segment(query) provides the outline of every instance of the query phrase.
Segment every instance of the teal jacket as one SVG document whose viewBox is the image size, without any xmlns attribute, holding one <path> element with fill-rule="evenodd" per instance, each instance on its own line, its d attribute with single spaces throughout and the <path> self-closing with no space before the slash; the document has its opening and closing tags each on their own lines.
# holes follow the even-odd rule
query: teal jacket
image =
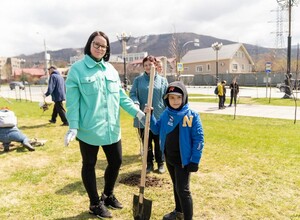
<svg viewBox="0 0 300 220">
<path fill-rule="evenodd" d="M 118 142 L 121 138 L 120 115 L 120 106 L 133 117 L 136 115 L 139 110 L 132 101 L 126 94 L 121 85 L 118 73 L 111 64 L 102 60 L 99 62 L 94 61 L 90 56 L 86 55 L 83 59 L 77 62 L 72 65 L 68 74 L 66 82 L 66 105 L 67 111 L 66 115 L 71 129 L 78 129 L 77 138 L 89 144 L 98 146 L 107 145 Z"/>
<path fill-rule="evenodd" d="M 135 78 L 133 82 L 132 87 L 130 91 L 130 97 L 134 102 L 135 104 L 139 105 L 141 110 L 143 111 L 148 100 L 148 93 L 150 80 L 150 76 L 144 72 L 140 75 Z M 156 118 L 159 118 L 161 114 L 164 110 L 165 109 L 165 105 L 163 97 L 164 96 L 168 86 L 167 78 L 163 77 L 156 73 L 155 75 L 154 82 L 153 94 L 152 107 L 154 108 L 153 113 Z M 140 128 L 144 128 L 144 127 L 135 117 L 134 123 L 134 127 Z"/>
</svg>

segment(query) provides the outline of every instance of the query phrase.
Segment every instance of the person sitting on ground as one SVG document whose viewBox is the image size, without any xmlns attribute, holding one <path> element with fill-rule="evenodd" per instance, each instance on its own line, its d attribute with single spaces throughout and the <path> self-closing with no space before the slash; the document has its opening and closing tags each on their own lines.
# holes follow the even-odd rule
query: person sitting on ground
<svg viewBox="0 0 300 220">
<path fill-rule="evenodd" d="M 29 140 L 26 135 L 25 135 L 18 129 L 17 124 L 17 119 L 13 111 L 11 111 L 5 108 L 0 110 L 0 140 L 3 144 L 4 150 L 4 152 L 8 152 L 11 142 L 13 141 L 22 143 L 22 145 L 30 151 L 35 151 L 35 148 L 30 144 Z"/>
</svg>

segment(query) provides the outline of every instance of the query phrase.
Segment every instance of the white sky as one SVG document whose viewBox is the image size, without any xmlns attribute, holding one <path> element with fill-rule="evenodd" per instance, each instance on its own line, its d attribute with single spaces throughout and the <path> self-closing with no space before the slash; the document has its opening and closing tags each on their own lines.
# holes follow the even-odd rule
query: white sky
<svg viewBox="0 0 300 220">
<path fill-rule="evenodd" d="M 276 47 L 276 18 L 277 0 L 158 0 L 149 1 L 137 0 L 21 0 L 5 0 L 0 2 L 0 56 L 16 56 L 22 54 L 30 55 L 44 50 L 43 40 L 45 39 L 48 50 L 57 50 L 67 48 L 80 48 L 84 46 L 90 34 L 97 29 L 106 33 L 112 42 L 117 40 L 116 33 L 126 32 L 135 37 L 153 34 L 160 34 L 178 32 L 190 32 L 245 43 L 268 47 Z M 292 45 L 300 43 L 300 5 L 292 8 Z M 283 37 L 285 48 L 287 40 L 287 32 Z M 288 31 L 288 22 L 284 22 L 285 30 Z"/>
</svg>

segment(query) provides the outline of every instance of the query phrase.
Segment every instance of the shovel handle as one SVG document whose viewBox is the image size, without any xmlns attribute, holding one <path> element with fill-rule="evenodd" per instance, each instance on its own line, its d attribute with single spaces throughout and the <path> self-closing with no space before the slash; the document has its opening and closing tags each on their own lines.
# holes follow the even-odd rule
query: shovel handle
<svg viewBox="0 0 300 220">
<path fill-rule="evenodd" d="M 144 138 L 143 142 L 144 144 L 142 166 L 141 178 L 140 187 L 139 199 L 139 203 L 143 203 L 144 192 L 146 177 L 146 167 L 147 163 L 148 143 L 150 126 L 150 120 L 151 114 L 147 112 L 146 116 L 144 134 Z M 147 105 L 148 107 L 152 107 L 153 90 L 154 86 L 155 68 L 153 64 L 151 67 L 150 75 L 150 79 L 148 91 L 148 96 Z"/>
</svg>

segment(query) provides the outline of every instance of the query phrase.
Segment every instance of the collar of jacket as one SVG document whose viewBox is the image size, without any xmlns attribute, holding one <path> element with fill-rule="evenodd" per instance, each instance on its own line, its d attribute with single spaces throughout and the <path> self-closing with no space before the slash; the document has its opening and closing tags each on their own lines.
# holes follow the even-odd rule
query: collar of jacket
<svg viewBox="0 0 300 220">
<path fill-rule="evenodd" d="M 150 78 L 149 73 L 148 75 L 145 71 L 144 73 L 144 76 L 147 81 L 150 81 Z M 157 72 L 155 72 L 154 80 L 157 76 Z"/>
<path fill-rule="evenodd" d="M 87 67 L 91 69 L 95 67 L 95 66 L 99 66 L 102 71 L 106 70 L 106 65 L 103 59 L 102 59 L 98 62 L 97 62 L 90 57 L 89 55 L 85 55 L 84 61 Z"/>
</svg>

